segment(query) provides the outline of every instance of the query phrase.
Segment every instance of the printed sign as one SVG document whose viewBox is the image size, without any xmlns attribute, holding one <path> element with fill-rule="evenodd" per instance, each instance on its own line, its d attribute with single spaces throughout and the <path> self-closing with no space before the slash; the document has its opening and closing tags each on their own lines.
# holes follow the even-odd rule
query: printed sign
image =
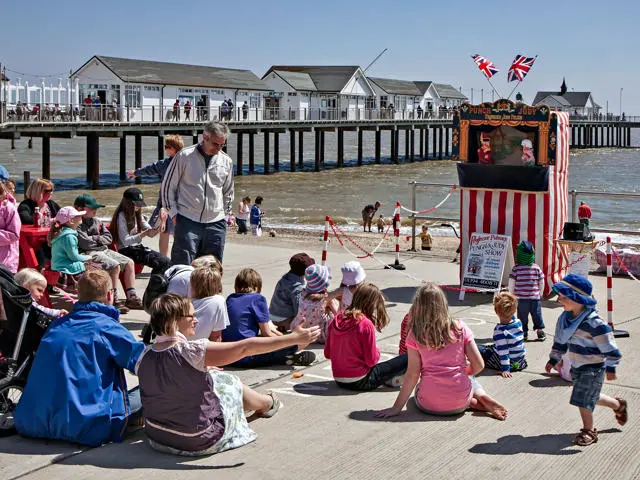
<svg viewBox="0 0 640 480">
<path fill-rule="evenodd" d="M 473 233 L 471 236 L 465 261 L 463 265 L 461 287 L 478 289 L 490 291 L 498 291 L 503 281 L 503 275 L 506 261 L 508 257 L 512 257 L 511 246 L 511 238 L 505 235 L 478 233 Z M 464 290 L 460 291 L 460 300 L 464 299 Z"/>
</svg>

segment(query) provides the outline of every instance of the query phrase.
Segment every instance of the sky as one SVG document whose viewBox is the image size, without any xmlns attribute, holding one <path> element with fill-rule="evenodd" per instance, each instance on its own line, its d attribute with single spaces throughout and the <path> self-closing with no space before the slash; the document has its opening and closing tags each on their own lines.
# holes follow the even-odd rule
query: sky
<svg viewBox="0 0 640 480">
<path fill-rule="evenodd" d="M 102 55 L 222 67 L 249 69 L 261 77 L 271 65 L 367 65 L 386 47 L 386 53 L 367 71 L 367 75 L 406 80 L 430 80 L 455 86 L 479 104 L 483 88 L 485 101 L 491 100 L 491 88 L 469 56 L 475 52 L 491 60 L 501 70 L 492 80 L 499 94 L 507 97 L 516 83 L 507 83 L 507 71 L 515 55 L 539 56 L 531 72 L 517 89 L 529 104 L 538 90 L 558 91 L 564 76 L 569 90 L 591 91 L 596 102 L 613 114 L 620 113 L 620 93 L 622 88 L 622 110 L 628 115 L 640 115 L 640 89 L 635 88 L 640 78 L 640 63 L 636 62 L 639 34 L 640 2 L 633 0 L 585 0 L 521 2 L 485 0 L 478 1 L 386 0 L 261 1 L 257 0 L 227 1 L 112 0 L 96 4 L 74 0 L 59 2 L 32 0 L 22 5 L 14 2 L 2 8 L 2 43 L 0 61 L 11 80 L 24 79 L 56 83 L 62 75 L 64 86 L 69 70 L 75 70 L 94 55 Z"/>
</svg>

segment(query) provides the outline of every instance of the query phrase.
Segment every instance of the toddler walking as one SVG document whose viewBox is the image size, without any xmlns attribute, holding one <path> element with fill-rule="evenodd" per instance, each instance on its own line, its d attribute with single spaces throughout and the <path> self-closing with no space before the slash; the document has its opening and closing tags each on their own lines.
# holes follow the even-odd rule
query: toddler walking
<svg viewBox="0 0 640 480">
<path fill-rule="evenodd" d="M 542 294 L 544 290 L 544 274 L 538 265 L 534 263 L 535 257 L 535 251 L 533 245 L 527 241 L 521 241 L 516 248 L 516 256 L 515 260 L 516 264 L 511 271 L 509 282 L 509 290 L 518 298 L 517 317 L 521 321 L 524 335 L 524 341 L 528 341 L 528 319 L 530 313 L 533 323 L 533 327 L 536 331 L 538 340 L 543 341 L 547 338 L 544 330 L 545 326 L 542 318 L 541 301 Z"/>
<path fill-rule="evenodd" d="M 563 361 L 571 361 L 571 374 L 573 385 L 570 404 L 578 407 L 583 423 L 583 427 L 574 439 L 573 443 L 580 446 L 590 445 L 598 441 L 597 431 L 593 424 L 593 412 L 596 405 L 606 406 L 613 410 L 618 424 L 622 426 L 626 424 L 628 416 L 627 409 L 627 401 L 621 398 L 613 398 L 601 393 L 604 377 L 610 381 L 616 380 L 616 368 L 622 356 L 616 344 L 612 330 L 600 317 L 596 309 L 596 300 L 592 295 L 592 284 L 584 277 L 570 273 L 552 287 L 558 295 L 558 301 L 564 309 L 557 322 L 554 341 L 548 362 L 545 369 L 548 374 L 561 360 L 564 353 L 568 352 L 568 359 Z"/>
</svg>

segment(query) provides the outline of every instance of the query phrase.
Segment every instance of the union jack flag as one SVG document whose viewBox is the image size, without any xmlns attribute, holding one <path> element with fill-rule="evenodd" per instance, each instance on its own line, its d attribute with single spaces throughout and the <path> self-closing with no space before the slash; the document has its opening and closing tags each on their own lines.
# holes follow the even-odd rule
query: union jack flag
<svg viewBox="0 0 640 480">
<path fill-rule="evenodd" d="M 526 57 L 522 55 L 516 55 L 511 66 L 510 67 L 508 73 L 508 82 L 516 81 L 517 80 L 521 82 L 530 70 L 537 57 Z"/>
<path fill-rule="evenodd" d="M 474 61 L 483 74 L 489 79 L 499 71 L 499 68 L 495 66 L 492 62 L 485 58 L 477 54 L 471 56 Z"/>
</svg>

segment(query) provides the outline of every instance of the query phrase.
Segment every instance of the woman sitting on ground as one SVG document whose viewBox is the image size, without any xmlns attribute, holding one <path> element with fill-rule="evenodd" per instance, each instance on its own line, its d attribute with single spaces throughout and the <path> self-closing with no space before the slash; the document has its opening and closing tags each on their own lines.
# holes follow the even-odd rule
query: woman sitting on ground
<svg viewBox="0 0 640 480">
<path fill-rule="evenodd" d="M 295 329 L 290 335 L 273 337 L 255 337 L 235 342 L 220 343 L 202 339 L 188 342 L 187 337 L 194 336 L 197 323 L 194 309 L 189 299 L 173 294 L 164 294 L 152 303 L 150 324 L 156 336 L 155 344 L 147 347 L 138 360 L 136 370 L 139 380 L 145 420 L 145 430 L 152 448 L 164 452 L 190 456 L 207 455 L 242 446 L 255 440 L 256 436 L 245 419 L 244 411 L 248 410 L 268 419 L 279 410 L 280 403 L 275 393 L 261 394 L 246 386 L 235 376 L 211 367 L 231 364 L 248 355 L 262 354 L 294 345 L 306 345 L 316 340 L 320 333 L 318 327 Z"/>
</svg>

